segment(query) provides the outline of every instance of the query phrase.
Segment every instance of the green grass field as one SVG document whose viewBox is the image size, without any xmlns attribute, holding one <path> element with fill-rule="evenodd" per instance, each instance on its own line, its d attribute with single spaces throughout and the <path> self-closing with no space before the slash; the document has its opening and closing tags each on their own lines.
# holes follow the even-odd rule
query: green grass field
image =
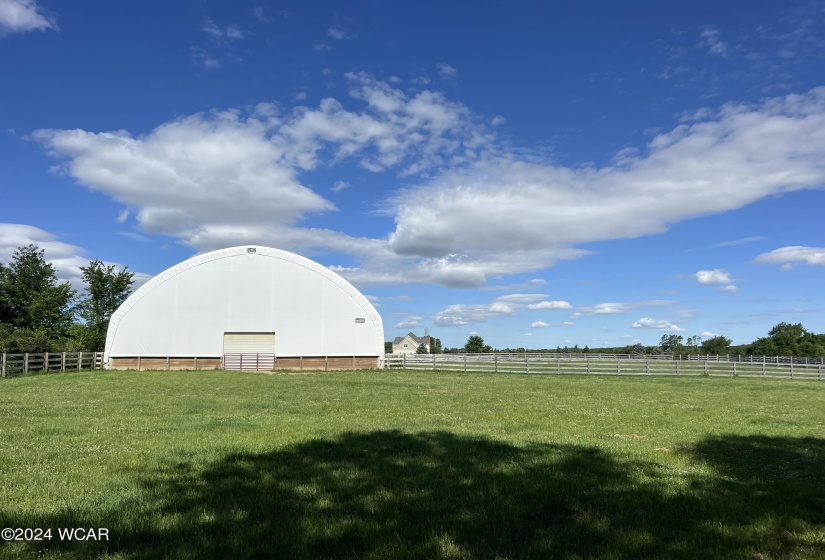
<svg viewBox="0 0 825 560">
<path fill-rule="evenodd" d="M 0 380 L 0 527 L 53 528 L 52 540 L 0 543 L 0 557 L 9 558 L 556 558 L 825 558 L 825 384 L 782 380 L 706 378 L 642 378 L 476 374 L 388 371 L 272 375 L 230 372 L 94 372 L 42 375 Z M 57 527 L 108 528 L 110 540 L 77 542 L 57 539 Z"/>
</svg>

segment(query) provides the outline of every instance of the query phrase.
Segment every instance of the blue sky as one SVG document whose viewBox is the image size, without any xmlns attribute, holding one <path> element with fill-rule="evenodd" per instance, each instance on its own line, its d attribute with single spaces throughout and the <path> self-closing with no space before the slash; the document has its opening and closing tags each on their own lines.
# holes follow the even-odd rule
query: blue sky
<svg viewBox="0 0 825 560">
<path fill-rule="evenodd" d="M 780 321 L 801 322 L 812 331 L 825 332 L 825 192 L 825 2 L 571 2 L 467 3 L 421 2 L 140 2 L 0 0 L 0 190 L 0 259 L 7 261 L 15 247 L 33 242 L 43 247 L 63 278 L 78 284 L 79 268 L 93 258 L 130 267 L 142 281 L 197 253 L 235 245 L 260 244 L 297 252 L 334 269 L 371 298 L 384 319 L 386 338 L 427 329 L 449 346 L 462 346 L 470 334 L 479 333 L 495 348 L 656 344 L 663 334 L 727 336 L 737 344 L 751 342 Z"/>
</svg>

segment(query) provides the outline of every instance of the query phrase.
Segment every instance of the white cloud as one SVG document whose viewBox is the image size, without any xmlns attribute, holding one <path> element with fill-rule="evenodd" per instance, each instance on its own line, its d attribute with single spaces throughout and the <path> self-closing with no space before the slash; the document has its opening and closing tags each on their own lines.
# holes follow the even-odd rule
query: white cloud
<svg viewBox="0 0 825 560">
<path fill-rule="evenodd" d="M 572 318 L 578 318 L 584 316 L 621 314 L 626 313 L 633 309 L 641 307 L 660 306 L 665 306 L 674 304 L 675 302 L 671 300 L 648 300 L 646 301 L 630 303 L 623 302 L 601 303 L 591 306 L 586 306 L 578 307 L 575 313 L 573 313 Z"/>
<path fill-rule="evenodd" d="M 825 182 L 825 146 L 820 137 L 825 125 L 825 87 L 807 93 L 771 99 L 755 106 L 729 104 L 719 109 L 710 120 L 681 125 L 650 140 L 645 153 L 625 157 L 609 166 L 572 168 L 519 160 L 512 156 L 491 156 L 467 167 L 444 171 L 424 185 L 404 191 L 394 200 L 396 226 L 389 239 L 392 250 L 401 255 L 436 258 L 448 255 L 488 255 L 516 248 L 523 251 L 537 271 L 553 264 L 542 259 L 549 249 L 569 248 L 598 240 L 628 238 L 665 232 L 669 224 L 697 216 L 730 211 L 772 194 L 808 188 L 820 188 Z"/>
<path fill-rule="evenodd" d="M 331 189 L 334 192 L 340 192 L 340 191 L 348 188 L 351 187 L 351 183 L 344 181 L 336 181 Z"/>
<path fill-rule="evenodd" d="M 768 100 L 756 106 L 727 104 L 707 120 L 682 125 L 653 139 L 645 150 L 600 167 L 565 167 L 543 162 L 540 156 L 520 159 L 499 147 L 493 133 L 467 107 L 433 91 L 404 91 L 363 73 L 347 73 L 351 102 L 362 106 L 360 110 L 347 109 L 341 100 L 325 98 L 315 108 L 300 107 L 284 112 L 271 103 L 246 111 L 232 109 L 188 116 L 161 125 L 140 137 L 126 131 L 40 130 L 33 134 L 63 163 L 59 168 L 82 184 L 132 208 L 141 230 L 173 236 L 202 251 L 251 242 L 266 243 L 303 253 L 318 249 L 349 254 L 357 264 L 338 268 L 347 279 L 359 285 L 422 282 L 464 287 L 483 287 L 488 278 L 540 271 L 558 262 L 590 254 L 580 244 L 660 233 L 679 220 L 735 209 L 773 194 L 825 185 L 825 145 L 820 138 L 825 126 L 825 89 Z M 334 204 L 300 182 L 302 171 L 353 164 L 374 172 L 393 170 L 409 185 L 381 207 L 396 220 L 394 231 L 375 239 L 353 237 L 337 231 L 299 226 L 305 217 L 335 210 Z M 628 309 L 602 304 L 579 314 L 623 313 Z"/>
<path fill-rule="evenodd" d="M 530 325 L 531 328 L 543 328 L 548 327 L 551 325 L 550 324 L 539 320 L 535 322 Z"/>
<path fill-rule="evenodd" d="M 700 336 L 703 338 L 713 338 L 717 336 L 719 336 L 715 333 L 713 333 L 709 331 L 703 331 Z"/>
<path fill-rule="evenodd" d="M 325 43 L 317 41 L 313 42 L 313 49 L 319 52 L 327 52 L 332 50 L 332 46 L 326 43 Z"/>
<path fill-rule="evenodd" d="M 575 322 L 569 321 L 567 321 L 562 324 L 565 326 L 571 326 L 575 325 Z"/>
<path fill-rule="evenodd" d="M 88 266 L 90 259 L 82 255 L 87 252 L 80 247 L 60 241 L 54 234 L 31 225 L 7 223 L 0 223 L 0 261 L 8 265 L 16 249 L 32 244 L 43 250 L 45 260 L 54 266 L 58 277 L 61 282 L 68 281 L 80 294 L 84 287 L 81 268 Z M 137 289 L 153 276 L 135 272 L 133 289 Z M 114 264 L 120 269 L 123 265 L 116 263 L 106 262 L 107 265 Z"/>
<path fill-rule="evenodd" d="M 532 279 L 525 282 L 516 284 L 496 285 L 486 286 L 482 288 L 483 290 L 506 291 L 513 291 L 535 289 L 546 285 L 546 281 L 543 279 Z"/>
<path fill-rule="evenodd" d="M 404 329 L 411 328 L 416 328 L 421 326 L 420 320 L 421 322 L 422 317 L 418 316 L 409 316 L 400 322 L 395 324 L 393 328 L 400 328 Z"/>
<path fill-rule="evenodd" d="M 44 31 L 50 29 L 56 31 L 58 28 L 54 17 L 45 15 L 41 11 L 35 0 L 0 0 L 0 35 L 11 33 L 22 33 L 37 30 Z"/>
<path fill-rule="evenodd" d="M 221 41 L 225 39 L 230 39 L 234 40 L 243 38 L 247 33 L 236 25 L 230 25 L 225 27 L 221 27 L 215 24 L 211 19 L 207 19 L 203 25 L 202 30 L 212 37 L 215 41 Z"/>
<path fill-rule="evenodd" d="M 497 297 L 495 301 L 501 301 L 515 303 L 528 303 L 536 301 L 547 297 L 547 294 L 525 294 L 515 293 Z M 534 307 L 528 306 L 532 309 Z"/>
<path fill-rule="evenodd" d="M 740 289 L 737 286 L 733 285 L 724 285 L 726 286 L 721 286 L 717 288 L 717 291 L 724 292 L 736 292 Z"/>
<path fill-rule="evenodd" d="M 335 26 L 327 29 L 326 34 L 330 37 L 336 40 L 352 39 L 356 37 L 355 34 L 339 26 Z"/>
<path fill-rule="evenodd" d="M 758 255 L 754 261 L 758 264 L 789 264 L 793 262 L 804 262 L 810 265 L 816 265 L 825 266 L 825 248 L 798 246 L 788 246 Z"/>
<path fill-rule="evenodd" d="M 752 237 L 748 237 L 735 240 L 718 243 L 711 245 L 710 248 L 718 248 L 748 244 L 753 242 L 760 241 L 766 239 L 763 237 L 754 236 Z"/>
<path fill-rule="evenodd" d="M 657 329 L 661 331 L 674 332 L 682 332 L 687 330 L 676 325 L 664 320 L 660 320 L 644 317 L 632 324 L 633 329 L 634 328 Z"/>
<path fill-rule="evenodd" d="M 450 305 L 444 310 L 436 314 L 433 319 L 436 325 L 441 326 L 461 326 L 473 323 L 485 322 L 488 319 L 499 316 L 514 316 L 516 313 L 512 306 L 501 302 L 496 302 L 489 304 L 472 305 L 462 304 Z"/>
<path fill-rule="evenodd" d="M 448 64 L 444 63 L 438 63 L 436 66 L 439 76 L 445 79 L 454 80 L 457 76 L 457 70 L 452 66 Z"/>
<path fill-rule="evenodd" d="M 719 38 L 721 34 L 718 30 L 711 26 L 706 26 L 700 33 L 700 39 L 699 46 L 707 48 L 709 53 L 718 56 L 726 58 L 728 57 L 728 48 L 726 43 Z"/>
<path fill-rule="evenodd" d="M 190 48 L 190 56 L 195 64 L 207 69 L 216 69 L 222 66 L 221 60 L 199 47 L 195 46 Z"/>
<path fill-rule="evenodd" d="M 118 223 L 124 223 L 128 218 L 130 214 L 129 210 L 127 209 L 119 213 L 116 219 Z"/>
<path fill-rule="evenodd" d="M 733 281 L 729 273 L 721 269 L 715 269 L 713 270 L 701 270 L 696 273 L 695 276 L 699 284 L 705 285 L 724 284 L 729 284 Z"/>
<path fill-rule="evenodd" d="M 573 308 L 571 304 L 565 301 L 541 301 L 543 302 L 528 305 L 528 308 L 532 310 L 540 310 L 563 309 L 568 309 Z"/>
</svg>

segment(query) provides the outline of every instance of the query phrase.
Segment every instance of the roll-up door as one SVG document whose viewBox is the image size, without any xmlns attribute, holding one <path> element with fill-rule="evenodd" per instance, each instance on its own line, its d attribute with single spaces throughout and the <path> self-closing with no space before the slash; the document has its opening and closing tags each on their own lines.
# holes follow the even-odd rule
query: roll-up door
<svg viewBox="0 0 825 560">
<path fill-rule="evenodd" d="M 224 333 L 224 368 L 234 370 L 271 370 L 275 368 L 275 333 Z"/>
<path fill-rule="evenodd" d="M 249 353 L 254 354 L 275 354 L 275 333 L 224 333 L 224 354 L 245 354 Z"/>
</svg>

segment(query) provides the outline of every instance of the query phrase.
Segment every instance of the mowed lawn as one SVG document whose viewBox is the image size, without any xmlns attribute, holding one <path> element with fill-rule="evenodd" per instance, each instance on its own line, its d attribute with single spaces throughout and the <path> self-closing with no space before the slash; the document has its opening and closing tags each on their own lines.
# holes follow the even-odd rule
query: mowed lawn
<svg viewBox="0 0 825 560">
<path fill-rule="evenodd" d="M 711 378 L 640 378 L 385 371 L 275 375 L 229 372 L 80 372 L 0 380 L 0 527 L 52 528 L 52 540 L 0 544 L 0 558 L 576 558 L 825 558 L 825 382 Z M 78 542 L 58 539 L 58 527 L 108 528 L 109 540 Z"/>
</svg>

